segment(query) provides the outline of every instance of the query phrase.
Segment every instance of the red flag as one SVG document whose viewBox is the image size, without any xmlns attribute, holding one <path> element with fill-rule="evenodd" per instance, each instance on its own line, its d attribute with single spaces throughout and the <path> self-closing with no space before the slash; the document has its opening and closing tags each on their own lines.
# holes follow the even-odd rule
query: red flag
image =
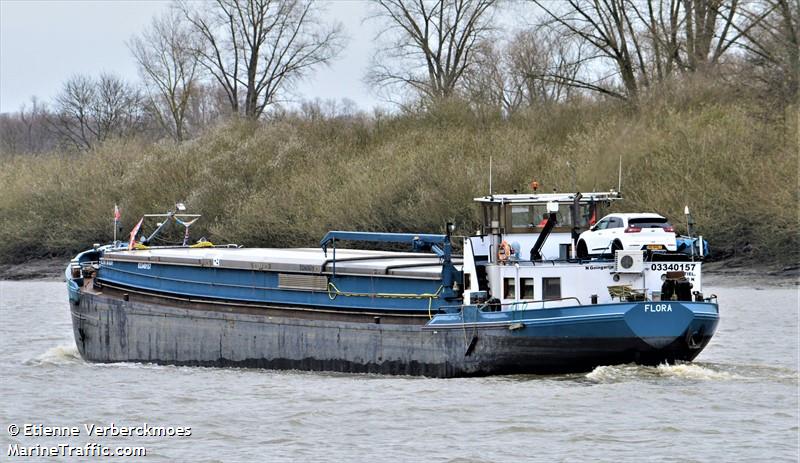
<svg viewBox="0 0 800 463">
<path fill-rule="evenodd" d="M 133 229 L 130 234 L 130 238 L 128 248 L 128 250 L 132 250 L 136 241 L 135 238 L 142 224 L 144 217 L 142 217 L 135 227 Z"/>
<path fill-rule="evenodd" d="M 114 210 L 114 218 L 115 222 L 118 222 L 120 220 L 121 216 L 120 210 L 116 204 L 115 203 Z"/>
</svg>

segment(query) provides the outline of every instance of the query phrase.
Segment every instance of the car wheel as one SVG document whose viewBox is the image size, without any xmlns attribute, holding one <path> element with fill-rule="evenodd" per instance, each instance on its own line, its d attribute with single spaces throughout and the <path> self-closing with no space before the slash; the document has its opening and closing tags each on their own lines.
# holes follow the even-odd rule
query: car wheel
<svg viewBox="0 0 800 463">
<path fill-rule="evenodd" d="M 581 241 L 578 242 L 577 249 L 577 255 L 578 259 L 585 260 L 589 259 L 589 256 L 587 246 L 585 242 L 581 240 Z"/>
<path fill-rule="evenodd" d="M 621 242 L 618 240 L 614 240 L 611 246 L 611 250 L 612 256 L 616 254 L 616 251 L 621 250 L 623 250 L 623 246 Z"/>
</svg>

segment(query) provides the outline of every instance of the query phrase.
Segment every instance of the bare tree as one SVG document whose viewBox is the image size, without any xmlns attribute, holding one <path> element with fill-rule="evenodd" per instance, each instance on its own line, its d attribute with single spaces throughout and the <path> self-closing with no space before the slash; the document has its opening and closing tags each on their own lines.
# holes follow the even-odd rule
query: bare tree
<svg viewBox="0 0 800 463">
<path fill-rule="evenodd" d="M 45 142 L 43 135 L 44 129 L 43 119 L 46 112 L 46 107 L 39 101 L 37 97 L 32 96 L 30 100 L 30 104 L 23 104 L 20 108 L 18 115 L 19 119 L 23 126 L 24 130 L 25 151 L 30 152 L 37 152 L 41 150 Z"/>
<path fill-rule="evenodd" d="M 92 114 L 96 98 L 96 92 L 94 83 L 90 77 L 83 75 L 76 75 L 65 82 L 60 93 L 55 98 L 55 113 L 50 122 L 52 128 L 62 140 L 70 143 L 79 149 L 89 149 L 98 135 Z"/>
<path fill-rule="evenodd" d="M 691 71 L 703 71 L 709 66 L 716 64 L 722 56 L 739 38 L 741 34 L 736 34 L 733 26 L 738 18 L 739 0 L 682 0 L 684 12 L 684 21 L 686 44 L 686 67 Z"/>
<path fill-rule="evenodd" d="M 192 93 L 185 116 L 187 125 L 191 130 L 198 131 L 213 124 L 229 112 L 227 96 L 224 90 L 215 81 L 211 82 L 205 82 L 198 80 L 193 86 Z"/>
<path fill-rule="evenodd" d="M 388 28 L 384 33 L 388 43 L 374 57 L 374 63 L 366 79 L 375 87 L 396 86 L 413 91 L 433 100 L 450 97 L 454 95 L 465 75 L 475 63 L 475 52 L 481 40 L 488 38 L 491 30 L 491 19 L 496 0 L 375 0 L 378 12 L 376 16 L 387 22 Z"/>
<path fill-rule="evenodd" d="M 736 25 L 737 30 L 744 36 L 741 46 L 747 51 L 747 59 L 758 69 L 757 77 L 766 88 L 782 97 L 787 102 L 796 100 L 798 93 L 798 80 L 800 72 L 800 0 L 767 0 L 742 9 L 742 13 L 747 19 L 743 26 Z"/>
<path fill-rule="evenodd" d="M 637 32 L 626 8 L 627 0 L 566 0 L 562 5 L 561 11 L 554 10 L 544 0 L 531 0 L 542 9 L 565 34 L 569 34 L 591 45 L 595 51 L 588 59 L 613 62 L 613 75 L 620 79 L 622 86 L 622 91 L 600 79 L 592 81 L 580 78 L 570 79 L 570 85 L 620 98 L 636 98 L 639 91 L 639 74 L 646 68 L 637 37 Z"/>
<path fill-rule="evenodd" d="M 134 133 L 142 126 L 142 99 L 139 91 L 116 76 L 109 74 L 103 74 L 96 80 L 84 75 L 75 75 L 67 81 L 56 98 L 54 112 L 49 116 L 48 125 L 63 141 L 79 149 L 89 149 L 97 142 L 101 142 L 109 138 L 125 136 Z"/>
<path fill-rule="evenodd" d="M 512 91 L 520 96 L 526 105 L 550 104 L 565 100 L 571 96 L 573 89 L 569 83 L 577 77 L 583 63 L 584 47 L 582 43 L 573 41 L 570 37 L 547 31 L 542 28 L 535 28 L 517 34 L 509 45 L 507 56 Z"/>
<path fill-rule="evenodd" d="M 179 141 L 186 137 L 187 112 L 199 75 L 198 70 L 199 66 L 197 56 L 194 51 L 197 47 L 192 45 L 193 37 L 187 23 L 183 21 L 183 16 L 177 10 L 171 10 L 162 16 L 154 18 L 150 26 L 138 36 L 133 38 L 128 45 L 137 62 L 148 92 L 148 108 L 160 126 L 171 136 Z"/>
<path fill-rule="evenodd" d="M 312 121 L 317 120 L 351 120 L 361 115 L 355 102 L 347 98 L 344 98 L 340 100 L 330 99 L 323 100 L 319 98 L 311 100 L 304 100 L 300 105 L 296 112 L 288 112 L 283 117 L 294 116 L 304 120 Z"/>
<path fill-rule="evenodd" d="M 46 129 L 47 106 L 33 95 L 27 103 L 22 104 L 17 112 L 8 114 L 0 114 L 0 150 L 6 153 L 37 153 L 53 148 L 53 138 Z"/>
<path fill-rule="evenodd" d="M 681 54 L 683 47 L 681 28 L 683 22 L 681 10 L 681 0 L 647 0 L 630 2 L 629 6 L 635 16 L 640 22 L 642 26 L 641 37 L 642 53 L 649 56 L 648 60 L 644 61 L 642 75 L 648 81 L 663 81 L 683 66 L 683 60 Z"/>
<path fill-rule="evenodd" d="M 635 99 L 641 89 L 668 78 L 675 72 L 704 72 L 718 65 L 725 54 L 741 40 L 743 33 L 739 29 L 749 29 L 753 24 L 736 26 L 743 21 L 739 0 L 568 0 L 555 6 L 544 0 L 532 0 L 550 17 L 554 26 L 592 46 L 595 52 L 591 58 L 597 61 L 611 64 L 609 74 L 612 78 L 601 82 L 578 78 L 571 81 L 575 86 L 617 97 Z"/>
<path fill-rule="evenodd" d="M 550 104 L 566 100 L 574 93 L 574 89 L 569 83 L 580 71 L 582 47 L 581 43 L 573 43 L 569 37 L 564 37 L 540 27 L 536 27 L 515 33 L 507 43 L 484 41 L 478 50 L 476 69 L 465 77 L 465 85 L 467 93 L 471 102 L 484 102 L 501 108 L 505 114 L 510 114 L 522 108 Z"/>
<path fill-rule="evenodd" d="M 97 141 L 103 141 L 111 137 L 122 137 L 137 132 L 141 127 L 143 120 L 143 100 L 140 90 L 112 74 L 102 73 L 96 81 L 96 100 L 92 109 L 97 128 Z"/>
<path fill-rule="evenodd" d="M 507 69 L 506 50 L 504 45 L 490 40 L 485 40 L 480 42 L 473 52 L 474 70 L 464 76 L 463 81 L 464 92 L 466 97 L 471 104 L 480 108 L 487 108 L 491 111 L 500 110 L 507 114 L 513 112 L 521 106 L 522 100 L 519 94 L 510 91 L 509 86 L 510 76 Z"/>
<path fill-rule="evenodd" d="M 0 154 L 8 154 L 20 152 L 24 133 L 23 125 L 19 119 L 8 113 L 0 113 Z"/>
<path fill-rule="evenodd" d="M 196 50 L 202 65 L 225 91 L 232 113 L 241 113 L 250 118 L 259 118 L 270 104 L 274 103 L 281 93 L 316 66 L 327 63 L 341 52 L 344 40 L 340 24 L 328 25 L 323 23 L 311 0 L 216 0 L 212 3 L 197 4 L 182 0 L 179 7 L 203 42 Z"/>
</svg>

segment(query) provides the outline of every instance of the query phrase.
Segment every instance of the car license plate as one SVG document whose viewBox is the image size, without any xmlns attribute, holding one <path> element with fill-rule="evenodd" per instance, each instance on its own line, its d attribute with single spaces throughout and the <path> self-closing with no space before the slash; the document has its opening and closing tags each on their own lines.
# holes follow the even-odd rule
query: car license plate
<svg viewBox="0 0 800 463">
<path fill-rule="evenodd" d="M 650 250 L 659 250 L 663 249 L 663 246 L 661 245 L 647 245 L 647 249 Z"/>
</svg>

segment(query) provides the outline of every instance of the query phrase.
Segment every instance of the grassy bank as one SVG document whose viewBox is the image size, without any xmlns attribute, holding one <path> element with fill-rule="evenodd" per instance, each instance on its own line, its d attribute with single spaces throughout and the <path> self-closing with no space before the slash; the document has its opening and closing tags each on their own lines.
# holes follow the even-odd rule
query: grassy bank
<svg viewBox="0 0 800 463">
<path fill-rule="evenodd" d="M 672 218 L 680 232 L 684 204 L 691 206 L 699 227 L 719 257 L 743 256 L 789 262 L 798 260 L 798 159 L 796 106 L 782 114 L 771 114 L 757 102 L 711 98 L 684 101 L 661 97 L 636 110 L 611 104 L 579 103 L 527 112 L 509 119 L 490 114 L 475 115 L 456 103 L 419 115 L 310 121 L 290 118 L 258 124 L 228 123 L 190 142 L 149 144 L 139 140 L 112 140 L 87 153 L 20 156 L 4 153 L 0 172 L 0 262 L 13 263 L 36 257 L 69 255 L 94 243 L 111 240 L 113 204 L 122 206 L 124 230 L 129 230 L 143 213 L 165 210 L 178 199 L 205 217 L 193 230 L 218 242 L 234 242 L 254 246 L 313 246 L 328 229 L 440 232 L 444 221 L 455 220 L 461 234 L 475 230 L 478 212 L 470 199 L 488 192 L 488 156 L 492 156 L 496 192 L 526 191 L 530 179 L 537 179 L 545 190 L 601 190 L 616 187 L 619 157 L 623 164 L 623 201 L 617 209 L 629 211 L 656 211 Z"/>
</svg>

